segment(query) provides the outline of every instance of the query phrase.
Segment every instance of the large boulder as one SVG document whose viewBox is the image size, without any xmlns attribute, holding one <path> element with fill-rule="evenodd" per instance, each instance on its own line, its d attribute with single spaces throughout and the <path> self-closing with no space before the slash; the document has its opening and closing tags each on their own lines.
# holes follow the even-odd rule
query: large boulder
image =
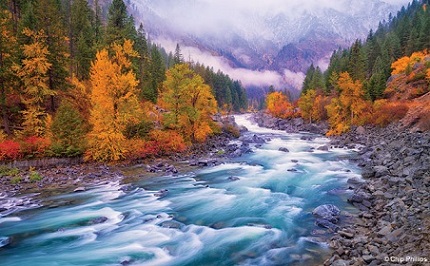
<svg viewBox="0 0 430 266">
<path fill-rule="evenodd" d="M 317 219 L 324 220 L 328 221 L 332 223 L 337 223 L 339 219 L 340 211 L 340 209 L 334 205 L 330 204 L 325 204 L 319 206 L 314 209 L 312 213 Z"/>
</svg>

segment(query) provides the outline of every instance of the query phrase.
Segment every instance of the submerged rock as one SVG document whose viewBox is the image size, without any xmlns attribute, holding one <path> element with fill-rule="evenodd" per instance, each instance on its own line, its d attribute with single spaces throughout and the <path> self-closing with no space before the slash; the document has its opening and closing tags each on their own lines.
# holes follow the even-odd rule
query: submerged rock
<svg viewBox="0 0 430 266">
<path fill-rule="evenodd" d="M 0 248 L 5 246 L 9 244 L 10 242 L 10 238 L 8 237 L 0 237 Z"/>
<path fill-rule="evenodd" d="M 231 181 L 236 181 L 240 180 L 240 178 L 236 176 L 232 176 L 228 177 L 228 180 Z"/>
<path fill-rule="evenodd" d="M 284 147 L 281 147 L 277 150 L 288 153 L 289 152 L 290 152 L 288 148 Z"/>
<path fill-rule="evenodd" d="M 183 226 L 184 225 L 180 223 L 175 221 L 165 221 L 161 223 L 160 226 L 166 228 L 177 229 L 181 229 Z"/>
<path fill-rule="evenodd" d="M 98 217 L 89 221 L 88 224 L 88 225 L 92 225 L 99 224 L 106 222 L 108 219 L 107 217 L 101 216 L 102 217 Z"/>
<path fill-rule="evenodd" d="M 161 198 L 166 196 L 168 194 L 168 190 L 167 189 L 164 189 L 160 190 L 158 192 L 154 193 L 154 196 Z"/>
</svg>

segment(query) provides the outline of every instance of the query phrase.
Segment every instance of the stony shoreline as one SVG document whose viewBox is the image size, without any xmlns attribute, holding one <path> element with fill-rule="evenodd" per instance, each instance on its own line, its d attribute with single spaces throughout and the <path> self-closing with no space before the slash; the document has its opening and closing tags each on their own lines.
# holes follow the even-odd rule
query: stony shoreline
<svg viewBox="0 0 430 266">
<path fill-rule="evenodd" d="M 332 139 L 332 145 L 346 146 L 353 144 L 359 144 L 363 146 L 358 155 L 357 162 L 363 169 L 362 173 L 365 183 L 356 187 L 352 196 L 348 201 L 361 211 L 353 225 L 343 229 L 331 239 L 330 244 L 334 251 L 332 256 L 325 265 L 390 265 L 397 264 L 422 265 L 430 263 L 430 133 L 409 132 L 394 125 L 385 128 L 358 128 L 350 133 Z"/>
<path fill-rule="evenodd" d="M 329 241 L 330 246 L 333 251 L 332 256 L 326 261 L 325 265 L 345 266 L 350 265 L 394 265 L 398 264 L 421 265 L 430 264 L 430 132 L 409 132 L 398 125 L 391 125 L 385 128 L 367 127 L 356 127 L 350 132 L 341 136 L 331 138 L 331 147 L 359 148 L 358 155 L 353 158 L 362 169 L 363 182 L 348 181 L 349 188 L 354 191 L 348 202 L 360 210 L 358 216 L 354 218 L 352 223 L 339 229 Z M 253 119 L 261 126 L 293 133 L 303 131 L 320 134 L 327 132 L 327 124 L 307 124 L 301 119 L 284 120 L 273 118 L 263 113 L 257 113 Z"/>
</svg>

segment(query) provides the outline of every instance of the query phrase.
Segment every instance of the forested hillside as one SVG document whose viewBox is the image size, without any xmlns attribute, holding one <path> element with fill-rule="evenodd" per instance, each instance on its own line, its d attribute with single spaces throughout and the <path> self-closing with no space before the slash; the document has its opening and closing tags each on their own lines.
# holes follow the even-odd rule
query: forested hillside
<svg viewBox="0 0 430 266">
<path fill-rule="evenodd" d="M 245 110 L 247 105 L 246 93 L 240 83 L 232 80 L 226 75 L 194 62 L 184 62 L 178 45 L 176 53 L 168 53 L 147 39 L 143 24 L 136 28 L 133 17 L 129 15 L 124 0 L 113 0 L 109 6 L 101 7 L 99 1 L 75 0 L 71 1 L 59 0 L 0 0 L 0 102 L 1 116 L 0 139 L 0 160 L 49 156 L 75 156 L 84 154 L 88 160 L 107 161 L 181 151 L 193 142 L 204 141 L 207 136 L 219 130 L 210 117 L 220 111 L 228 112 Z"/>
<path fill-rule="evenodd" d="M 323 73 L 319 67 L 311 66 L 308 70 L 303 85 L 302 94 L 296 106 L 300 108 L 288 116 L 300 116 L 311 121 L 329 120 L 331 129 L 328 134 L 340 134 L 349 130 L 351 126 L 367 124 L 385 125 L 391 122 L 403 119 L 410 120 L 410 115 L 415 114 L 415 123 L 421 124 L 420 129 L 430 129 L 430 125 L 419 122 L 428 119 L 428 113 L 415 111 L 424 106 L 422 97 L 428 94 L 430 81 L 430 57 L 428 53 L 430 49 L 430 15 L 428 0 L 414 0 L 408 6 L 401 9 L 395 17 L 391 16 L 389 20 L 380 23 L 378 28 L 375 32 L 371 31 L 365 41 L 356 40 L 350 48 L 336 51 L 332 55 L 328 69 Z"/>
</svg>

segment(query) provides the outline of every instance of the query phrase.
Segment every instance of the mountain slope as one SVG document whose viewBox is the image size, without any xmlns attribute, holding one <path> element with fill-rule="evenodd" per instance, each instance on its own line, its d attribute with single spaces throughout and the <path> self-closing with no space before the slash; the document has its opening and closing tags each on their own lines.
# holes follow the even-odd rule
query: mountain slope
<svg viewBox="0 0 430 266">
<path fill-rule="evenodd" d="M 183 47 L 188 46 L 197 48 L 204 53 L 212 55 L 225 62 L 222 64 L 232 68 L 242 68 L 254 70 L 268 70 L 283 74 L 285 69 L 295 72 L 304 72 L 311 63 L 325 66 L 332 51 L 340 47 L 345 47 L 357 38 L 364 38 L 370 28 L 375 28 L 380 20 L 387 19 L 389 13 L 395 13 L 400 7 L 399 2 L 406 4 L 407 0 L 399 1 L 395 4 L 379 0 L 363 0 L 359 1 L 345 0 L 335 2 L 329 1 L 307 2 L 274 0 L 261 2 L 255 0 L 249 1 L 245 4 L 239 1 L 223 1 L 189 0 L 180 1 L 168 0 L 127 0 L 126 2 L 138 22 L 142 22 L 151 39 L 164 43 L 168 40 L 180 43 Z M 195 60 L 205 60 L 197 55 L 189 54 Z M 284 78 L 279 78 L 279 82 L 289 82 Z"/>
</svg>

